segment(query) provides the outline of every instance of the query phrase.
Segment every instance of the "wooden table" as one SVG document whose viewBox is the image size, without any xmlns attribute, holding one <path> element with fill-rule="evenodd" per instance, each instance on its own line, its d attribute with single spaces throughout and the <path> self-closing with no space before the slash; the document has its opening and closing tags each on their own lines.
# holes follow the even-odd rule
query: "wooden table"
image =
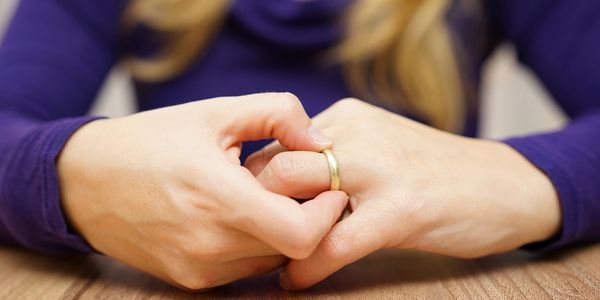
<svg viewBox="0 0 600 300">
<path fill-rule="evenodd" d="M 462 260 L 408 251 L 390 250 L 381 251 L 345 268 L 317 286 L 302 292 L 287 292 L 280 290 L 277 284 L 277 274 L 273 273 L 223 286 L 206 293 L 189 293 L 178 290 L 106 257 L 96 256 L 60 258 L 46 256 L 14 248 L 0 247 L 0 299 L 187 299 L 234 298 L 257 299 L 291 298 L 378 299 L 420 298 L 437 299 L 453 298 L 468 299 L 483 299 L 487 298 L 506 299 L 531 298 L 535 299 L 562 298 L 600 299 L 600 244 L 570 249 L 549 255 L 539 256 L 523 252 L 516 252 L 475 260 Z"/>
</svg>

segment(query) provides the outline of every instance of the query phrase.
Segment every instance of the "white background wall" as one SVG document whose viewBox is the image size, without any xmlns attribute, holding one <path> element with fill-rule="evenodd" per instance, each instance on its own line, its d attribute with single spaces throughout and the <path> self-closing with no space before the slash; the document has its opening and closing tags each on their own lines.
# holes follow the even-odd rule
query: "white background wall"
<svg viewBox="0 0 600 300">
<path fill-rule="evenodd" d="M 513 50 L 507 46 L 501 48 L 490 61 L 486 69 L 483 84 L 481 136 L 489 138 L 500 138 L 512 135 L 557 128 L 566 122 L 564 116 L 552 101 L 531 73 L 520 66 L 515 62 Z M 92 113 L 113 116 L 127 115 L 133 111 L 132 90 L 127 80 L 127 75 L 120 70 L 114 70 L 105 83 L 92 110 Z M 0 36 L 9 20 L 17 0 L 0 0 Z"/>
</svg>

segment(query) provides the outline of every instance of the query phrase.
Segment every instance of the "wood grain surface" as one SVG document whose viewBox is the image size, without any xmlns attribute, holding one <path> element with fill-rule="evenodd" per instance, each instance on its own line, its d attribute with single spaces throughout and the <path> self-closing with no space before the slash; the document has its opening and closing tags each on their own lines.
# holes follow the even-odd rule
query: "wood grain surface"
<svg viewBox="0 0 600 300">
<path fill-rule="evenodd" d="M 410 251 L 384 250 L 373 254 L 345 268 L 313 288 L 300 292 L 285 292 L 278 287 L 276 272 L 240 281 L 202 293 L 190 293 L 178 290 L 109 258 L 97 255 L 80 257 L 51 257 L 16 248 L 0 247 L 0 299 L 227 299 L 231 298 L 252 299 L 444 299 L 600 299 L 600 245 L 588 245 L 551 254 L 539 255 L 523 252 L 515 252 L 474 260 L 462 260 Z"/>
</svg>

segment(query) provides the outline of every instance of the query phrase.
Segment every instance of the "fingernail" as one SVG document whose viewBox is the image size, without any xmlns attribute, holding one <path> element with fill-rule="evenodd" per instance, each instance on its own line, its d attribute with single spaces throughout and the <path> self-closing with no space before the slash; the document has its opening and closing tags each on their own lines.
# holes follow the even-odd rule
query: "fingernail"
<svg viewBox="0 0 600 300">
<path fill-rule="evenodd" d="M 291 283 L 286 273 L 285 272 L 281 272 L 279 276 L 279 283 L 282 289 L 286 290 L 287 291 L 291 290 Z"/>
<path fill-rule="evenodd" d="M 308 133 L 311 138 L 313 142 L 321 146 L 328 147 L 332 145 L 333 143 L 329 138 L 324 135 L 321 131 L 314 126 L 310 126 L 308 130 Z"/>
</svg>

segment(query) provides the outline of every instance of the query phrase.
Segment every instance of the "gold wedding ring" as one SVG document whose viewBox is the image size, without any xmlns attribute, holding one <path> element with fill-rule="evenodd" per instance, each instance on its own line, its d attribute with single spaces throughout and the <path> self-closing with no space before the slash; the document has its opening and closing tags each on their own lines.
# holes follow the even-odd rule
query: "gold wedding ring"
<svg viewBox="0 0 600 300">
<path fill-rule="evenodd" d="M 326 149 L 321 152 L 326 155 L 326 158 L 328 163 L 330 176 L 330 189 L 331 191 L 335 191 L 339 190 L 340 186 L 340 177 L 338 165 L 337 161 L 331 150 L 327 149 Z"/>
</svg>

